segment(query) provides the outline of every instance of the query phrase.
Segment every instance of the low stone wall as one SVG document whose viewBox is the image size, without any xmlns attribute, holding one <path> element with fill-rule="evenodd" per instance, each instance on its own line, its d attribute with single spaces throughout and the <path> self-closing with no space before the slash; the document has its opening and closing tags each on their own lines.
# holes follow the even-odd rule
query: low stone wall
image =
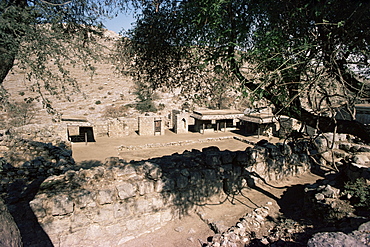
<svg viewBox="0 0 370 247">
<path fill-rule="evenodd" d="M 0 142 L 3 138 L 2 137 L 9 137 L 15 138 L 35 141 L 40 142 L 57 144 L 63 141 L 67 141 L 68 138 L 67 133 L 67 125 L 64 123 L 56 123 L 52 124 L 31 124 L 19 127 L 12 128 L 3 130 L 0 129 Z"/>
<path fill-rule="evenodd" d="M 140 150 L 144 149 L 155 148 L 171 146 L 182 146 L 191 145 L 197 143 L 212 142 L 217 141 L 221 141 L 225 140 L 234 139 L 241 140 L 239 139 L 238 139 L 233 136 L 225 136 L 221 137 L 211 138 L 206 138 L 195 140 L 190 140 L 178 141 L 166 143 L 149 143 L 142 145 L 122 145 L 117 148 L 119 152 L 123 151 L 132 150 Z"/>
<path fill-rule="evenodd" d="M 246 186 L 253 187 L 260 183 L 282 179 L 304 173 L 310 169 L 310 156 L 311 148 L 306 141 L 296 145 L 272 144 L 263 141 L 253 148 L 248 148 L 244 151 L 233 152 L 229 151 L 221 151 L 216 147 L 205 148 L 201 151 L 195 150 L 140 162 L 125 162 L 116 158 L 110 158 L 104 164 L 84 162 L 79 168 L 69 157 L 64 157 L 69 151 L 64 152 L 62 147 L 37 144 L 43 152 L 28 156 L 29 160 L 21 165 L 14 166 L 3 159 L 1 171 L 2 181 L 0 191 L 19 228 L 26 246 L 43 246 L 51 243 L 56 246 L 117 246 L 140 235 L 157 229 L 175 218 L 185 214 L 200 204 L 223 201 L 226 197 L 231 196 Z M 63 156 L 63 160 L 55 157 L 56 154 Z M 36 143 L 30 142 L 30 147 Z M 42 154 L 43 158 L 36 156 Z"/>
</svg>

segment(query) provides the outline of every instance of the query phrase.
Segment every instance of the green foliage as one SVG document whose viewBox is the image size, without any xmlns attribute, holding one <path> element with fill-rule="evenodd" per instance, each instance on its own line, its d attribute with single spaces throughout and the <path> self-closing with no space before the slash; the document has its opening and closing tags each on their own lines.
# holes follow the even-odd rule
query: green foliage
<svg viewBox="0 0 370 247">
<path fill-rule="evenodd" d="M 118 106 L 110 106 L 106 107 L 104 113 L 104 117 L 110 118 L 114 118 L 123 117 L 127 115 L 127 111 L 129 107 L 125 105 L 122 105 Z"/>
<path fill-rule="evenodd" d="M 102 102 L 99 100 L 98 100 L 94 103 L 97 105 L 101 104 Z"/>
<path fill-rule="evenodd" d="M 136 94 L 138 101 L 135 106 L 136 109 L 142 113 L 147 112 L 157 112 L 158 110 L 155 105 L 153 101 L 159 98 L 158 97 L 157 95 L 154 91 L 152 87 L 148 86 L 146 82 L 140 81 L 136 81 L 136 86 L 134 94 L 135 93 Z"/>
<path fill-rule="evenodd" d="M 35 103 L 33 102 L 28 102 L 24 101 L 22 102 L 17 102 L 8 104 L 6 114 L 7 112 L 7 117 L 9 120 L 9 125 L 17 127 L 25 125 L 30 124 L 34 118 L 36 114 L 36 110 Z"/>
<path fill-rule="evenodd" d="M 158 105 L 158 110 L 160 111 L 165 109 L 166 105 L 165 107 L 165 104 L 161 103 Z"/>
<path fill-rule="evenodd" d="M 121 9 L 125 8 L 126 0 L 113 0 L 105 1 L 91 0 L 69 1 L 53 1 L 22 0 L 18 1 L 0 1 L 0 86 L 14 65 L 26 71 L 28 80 L 32 81 L 31 90 L 39 93 L 41 100 L 46 108 L 52 111 L 51 104 L 45 96 L 45 90 L 50 94 L 60 97 L 68 97 L 70 91 L 79 91 L 78 84 L 65 66 L 79 66 L 93 75 L 95 71 L 94 63 L 108 58 L 109 51 L 99 41 L 102 36 L 103 29 L 102 20 L 114 15 Z"/>
<path fill-rule="evenodd" d="M 370 96 L 370 68 L 368 60 L 370 53 L 370 2 L 362 0 L 349 2 L 344 0 L 332 1 L 320 1 L 316 0 L 308 2 L 284 0 L 280 1 L 254 0 L 214 0 L 182 1 L 164 0 L 154 5 L 150 2 L 143 2 L 143 13 L 139 17 L 136 26 L 121 43 L 122 53 L 134 59 L 132 71 L 137 81 L 145 82 L 150 87 L 155 89 L 159 87 L 172 88 L 181 87 L 184 95 L 191 94 L 200 99 L 207 99 L 213 95 L 218 95 L 209 105 L 217 105 L 217 99 L 223 97 L 229 83 L 237 90 L 248 91 L 248 96 L 256 100 L 263 98 L 273 104 L 277 113 L 293 117 L 323 131 L 335 131 L 359 135 L 364 131 L 355 133 L 343 124 L 338 124 L 329 118 L 322 118 L 322 112 L 326 112 L 335 105 L 350 104 Z M 370 135 L 364 134 L 364 138 L 370 142 Z"/>
<path fill-rule="evenodd" d="M 351 199 L 350 199 L 354 206 L 359 207 L 365 207 L 370 210 L 370 186 L 365 182 L 367 181 L 363 178 L 359 178 L 354 181 L 355 182 L 350 182 L 346 183 L 344 187 L 345 189 L 343 193 L 351 196 Z"/>
<path fill-rule="evenodd" d="M 149 100 L 142 101 L 137 103 L 135 107 L 136 109 L 142 113 L 149 112 L 157 112 L 158 110 L 152 100 L 148 99 Z"/>
</svg>

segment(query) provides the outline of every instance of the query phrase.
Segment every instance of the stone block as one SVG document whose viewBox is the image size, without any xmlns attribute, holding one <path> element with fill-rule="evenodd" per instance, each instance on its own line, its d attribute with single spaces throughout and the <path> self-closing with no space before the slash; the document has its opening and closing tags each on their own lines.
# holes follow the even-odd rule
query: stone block
<svg viewBox="0 0 370 247">
<path fill-rule="evenodd" d="M 155 192 L 162 192 L 164 187 L 165 187 L 165 184 L 163 180 L 159 180 L 155 182 L 154 185 Z"/>
<path fill-rule="evenodd" d="M 116 187 L 118 194 L 119 198 L 122 200 L 136 196 L 136 192 L 137 190 L 136 185 L 131 183 L 125 182 L 123 183 L 116 186 Z"/>
<path fill-rule="evenodd" d="M 165 178 L 167 179 L 159 180 L 163 182 L 158 182 L 156 185 L 156 191 L 158 191 L 162 186 L 162 188 L 161 192 L 166 191 L 173 191 L 175 187 L 175 180 L 170 178 Z"/>
<path fill-rule="evenodd" d="M 150 202 L 146 199 L 140 199 L 136 201 L 134 205 L 135 210 L 133 210 L 134 212 L 139 214 L 146 213 L 152 211 L 152 207 Z"/>
<path fill-rule="evenodd" d="M 116 179 L 127 179 L 136 177 L 137 175 L 135 168 L 130 164 L 126 164 L 128 165 L 118 167 L 114 167 L 113 166 L 112 171 Z"/>
<path fill-rule="evenodd" d="M 96 198 L 97 196 L 97 202 L 101 205 L 105 204 L 109 204 L 113 202 L 113 191 L 109 190 L 102 190 L 98 191 Z"/>
<path fill-rule="evenodd" d="M 73 213 L 74 207 L 74 203 L 72 199 L 67 195 L 59 195 L 52 198 L 52 207 L 51 212 L 53 216 L 70 214 Z"/>
<path fill-rule="evenodd" d="M 233 156 L 231 152 L 229 151 L 223 151 L 221 154 L 221 161 L 223 165 L 227 164 L 231 164 L 233 161 Z"/>
<path fill-rule="evenodd" d="M 140 218 L 136 218 L 136 219 L 127 220 L 126 223 L 126 227 L 128 231 L 133 231 L 137 232 L 138 231 L 144 227 L 145 227 L 145 220 Z"/>
<path fill-rule="evenodd" d="M 71 225 L 71 218 L 69 217 L 58 216 L 54 217 L 49 217 L 45 218 L 41 225 L 45 232 L 49 235 L 55 235 L 53 234 L 63 235 L 63 233 L 68 233 Z"/>
<path fill-rule="evenodd" d="M 86 191 L 82 191 L 76 195 L 76 207 L 81 208 L 91 207 L 95 207 L 96 205 L 95 199 L 96 195 L 94 192 Z"/>
<path fill-rule="evenodd" d="M 126 229 L 126 227 L 120 222 L 118 223 L 106 226 L 106 231 L 111 235 L 117 237 L 115 236 L 119 236 L 122 235 L 122 231 L 123 233 Z"/>
<path fill-rule="evenodd" d="M 363 165 L 370 161 L 368 156 L 363 154 L 357 154 L 353 156 L 353 162 L 354 162 L 358 164 Z"/>
<path fill-rule="evenodd" d="M 216 172 L 214 170 L 210 169 L 206 169 L 201 171 L 203 175 L 204 179 L 209 180 L 207 181 L 212 181 L 212 182 L 216 180 L 217 179 L 216 176 Z"/>
<path fill-rule="evenodd" d="M 115 203 L 113 206 L 113 214 L 115 219 L 120 218 L 126 218 L 130 216 L 131 215 L 131 211 L 129 205 L 130 204 L 124 203 Z"/>
<path fill-rule="evenodd" d="M 160 228 L 161 224 L 161 213 L 157 213 L 155 214 L 149 215 L 145 217 L 145 226 L 154 230 Z"/>
<path fill-rule="evenodd" d="M 45 198 L 36 197 L 36 198 L 31 201 L 29 203 L 32 210 L 37 218 L 44 218 L 46 216 L 46 212 L 43 203 L 45 199 Z"/>
<path fill-rule="evenodd" d="M 75 213 L 71 215 L 71 220 L 70 231 L 73 232 L 77 231 L 79 229 L 87 226 L 92 223 L 91 219 L 85 214 L 81 212 L 82 213 Z"/>
<path fill-rule="evenodd" d="M 166 210 L 161 212 L 160 221 L 163 224 L 170 221 L 177 216 L 178 212 L 174 212 L 173 209 L 169 208 L 170 209 L 166 209 Z"/>
<path fill-rule="evenodd" d="M 153 180 L 157 180 L 161 178 L 162 176 L 162 170 L 158 167 L 155 166 L 155 167 L 146 168 L 146 177 L 149 179 Z"/>
<path fill-rule="evenodd" d="M 105 232 L 101 226 L 97 224 L 92 224 L 87 227 L 84 237 L 83 235 L 83 239 L 92 240 L 102 238 L 104 238 Z"/>
<path fill-rule="evenodd" d="M 201 173 L 198 171 L 193 171 L 190 173 L 190 177 L 189 182 L 191 184 L 199 184 L 199 183 L 202 179 Z"/>
<path fill-rule="evenodd" d="M 359 148 L 358 152 L 366 152 L 370 153 L 370 147 L 368 146 L 363 146 Z"/>
<path fill-rule="evenodd" d="M 118 162 L 119 164 L 119 157 L 110 157 L 106 158 L 104 163 L 106 167 L 107 166 L 113 166 L 117 164 Z"/>
<path fill-rule="evenodd" d="M 210 153 L 211 154 L 206 154 L 205 157 L 205 162 L 207 166 L 212 166 L 210 167 L 217 166 L 221 166 L 222 164 L 220 155 L 217 152 L 216 154 Z"/>
<path fill-rule="evenodd" d="M 93 221 L 96 223 L 104 222 L 105 221 L 110 222 L 114 220 L 114 214 L 113 205 L 111 204 L 107 204 L 101 207 L 102 208 L 95 209 L 95 212 L 93 216 Z"/>
<path fill-rule="evenodd" d="M 321 232 L 313 235 L 309 240 L 307 244 L 308 247 L 329 246 L 350 246 L 365 247 L 366 245 L 362 243 L 353 237 L 341 232 Z"/>
<path fill-rule="evenodd" d="M 154 183 L 151 181 L 144 180 L 142 181 L 137 182 L 138 191 L 140 196 L 147 194 L 153 193 L 154 191 Z"/>
<path fill-rule="evenodd" d="M 165 207 L 165 203 L 163 198 L 161 198 L 163 197 L 159 195 L 156 197 L 152 198 L 151 202 L 153 210 L 159 210 L 164 208 Z"/>
<path fill-rule="evenodd" d="M 61 234 L 53 235 L 49 235 L 50 239 L 52 240 L 53 246 L 85 246 L 83 243 L 84 240 L 80 237 L 85 235 L 85 229 L 81 230 L 67 234 L 59 235 Z"/>
</svg>

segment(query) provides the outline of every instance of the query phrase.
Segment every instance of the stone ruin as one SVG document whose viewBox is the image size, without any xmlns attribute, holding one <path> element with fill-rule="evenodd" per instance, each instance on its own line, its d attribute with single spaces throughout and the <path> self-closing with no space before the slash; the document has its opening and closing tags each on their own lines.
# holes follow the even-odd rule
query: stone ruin
<svg viewBox="0 0 370 247">
<path fill-rule="evenodd" d="M 141 135 L 151 136 L 158 135 L 164 135 L 165 124 L 165 118 L 162 116 L 139 116 L 138 119 L 138 134 Z"/>
<path fill-rule="evenodd" d="M 221 151 L 216 147 L 187 151 L 183 153 L 143 161 L 127 162 L 114 157 L 107 159 L 105 163 L 91 161 L 77 164 L 73 161 L 69 147 L 64 143 L 54 144 L 18 139 L 5 134 L 1 136 L 0 149 L 2 153 L 0 161 L 0 173 L 1 177 L 0 190 L 1 196 L 18 227 L 25 246 L 46 246 L 50 245 L 67 246 L 117 246 L 148 232 L 154 231 L 174 219 L 193 211 L 198 204 L 219 202 L 232 197 L 245 187 L 253 188 L 259 184 L 283 179 L 305 173 L 315 168 L 317 164 L 328 162 L 318 153 L 317 145 L 304 141 L 297 143 L 282 143 L 272 144 L 265 141 L 260 142 L 252 148 L 237 152 Z M 244 221 L 237 223 L 239 234 L 235 236 L 236 228 L 219 228 L 219 235 L 215 236 L 208 246 L 220 246 L 226 239 L 228 246 L 235 246 L 242 241 L 252 240 L 241 229 L 246 229 L 243 222 L 261 224 L 268 210 L 266 206 L 245 217 Z M 353 179 L 357 176 L 368 176 L 369 170 L 364 157 L 370 157 L 363 153 L 362 160 L 356 158 L 359 154 L 347 156 L 347 169 Z M 359 151 L 366 151 L 366 146 L 350 144 L 346 148 Z M 340 151 L 337 155 L 345 158 Z"/>
<path fill-rule="evenodd" d="M 12 143 L 11 147 L 3 153 L 1 172 L 2 179 L 0 190 L 5 202 L 16 221 L 26 245 L 35 246 L 47 243 L 63 246 L 84 246 L 103 245 L 116 246 L 149 231 L 154 231 L 170 221 L 193 210 L 196 204 L 222 200 L 248 185 L 252 186 L 262 179 L 266 181 L 277 180 L 304 173 L 310 169 L 308 153 L 310 148 L 306 145 L 305 156 L 296 148 L 281 144 L 275 145 L 268 143 L 264 146 L 257 146 L 240 152 L 221 151 L 216 147 L 207 148 L 202 151 L 195 150 L 140 162 L 125 162 L 116 158 L 110 158 L 104 163 L 86 163 L 79 166 L 75 164 L 66 145 L 54 146 L 49 144 L 20 140 L 6 140 L 3 136 L 2 145 Z M 11 157 L 18 157 L 19 159 L 8 162 Z M 24 162 L 20 161 L 22 156 L 28 159 Z"/>
</svg>

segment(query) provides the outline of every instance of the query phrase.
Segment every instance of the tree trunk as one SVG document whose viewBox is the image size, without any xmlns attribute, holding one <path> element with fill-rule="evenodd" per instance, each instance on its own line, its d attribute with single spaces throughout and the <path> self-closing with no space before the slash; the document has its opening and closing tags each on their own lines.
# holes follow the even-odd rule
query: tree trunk
<svg viewBox="0 0 370 247">
<path fill-rule="evenodd" d="M 282 111 L 283 114 L 296 119 L 302 122 L 311 127 L 323 132 L 334 132 L 339 133 L 350 134 L 355 136 L 361 139 L 366 143 L 370 143 L 370 135 L 368 131 L 365 126 L 361 123 L 355 120 L 345 120 L 335 119 L 331 117 L 318 116 L 306 110 L 301 108 L 299 113 L 290 107 L 286 108 L 288 109 Z"/>
<path fill-rule="evenodd" d="M 3 82 L 7 75 L 14 65 L 15 57 L 15 55 L 8 52 L 5 48 L 1 47 L 0 48 L 0 84 L 1 86 Z"/>
<path fill-rule="evenodd" d="M 329 117 L 319 116 L 308 111 L 301 107 L 297 103 L 286 106 L 281 102 L 271 93 L 267 91 L 257 87 L 254 83 L 247 80 L 242 74 L 236 66 L 236 64 L 234 64 L 233 72 L 243 85 L 251 91 L 256 91 L 258 90 L 262 91 L 263 97 L 271 102 L 275 107 L 275 111 L 281 115 L 285 115 L 296 119 L 302 122 L 311 127 L 323 132 L 334 132 L 339 133 L 350 134 L 355 136 L 361 139 L 366 143 L 370 143 L 370 133 L 363 124 L 355 120 L 341 120 Z"/>
</svg>

